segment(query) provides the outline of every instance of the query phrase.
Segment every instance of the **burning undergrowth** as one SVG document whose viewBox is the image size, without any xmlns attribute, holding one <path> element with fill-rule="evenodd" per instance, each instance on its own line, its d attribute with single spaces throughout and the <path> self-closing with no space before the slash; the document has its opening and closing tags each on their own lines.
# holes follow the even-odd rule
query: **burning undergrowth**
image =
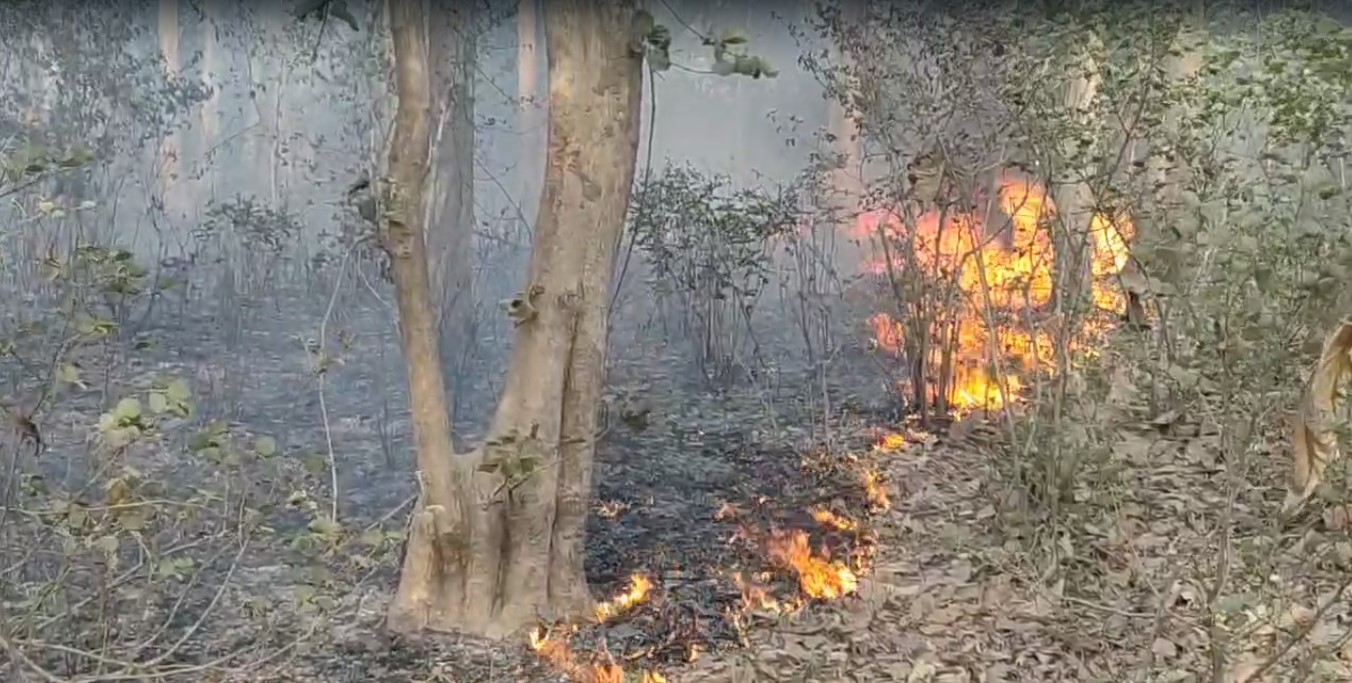
<svg viewBox="0 0 1352 683">
<path fill-rule="evenodd" d="M 529 646 L 568 679 L 580 683 L 660 682 L 673 671 L 713 653 L 747 645 L 749 631 L 792 616 L 816 603 L 855 599 L 862 578 L 869 574 L 878 544 L 871 517 L 889 509 L 890 486 L 873 466 L 875 458 L 901 446 L 902 435 L 860 434 L 867 441 L 850 453 L 814 451 L 804 455 L 786 450 L 735 448 L 732 460 L 760 475 L 735 479 L 760 483 L 733 496 L 709 498 L 678 490 L 672 498 L 695 502 L 684 509 L 701 512 L 680 519 L 657 498 L 659 482 L 675 478 L 654 476 L 654 494 L 633 496 L 628 500 L 604 499 L 597 504 L 598 538 L 639 540 L 632 531 L 641 526 L 650 538 L 677 539 L 677 546 L 646 554 L 612 540 L 608 549 L 621 559 L 604 567 L 629 566 L 629 573 L 612 579 L 611 598 L 599 604 L 590 618 L 582 622 L 542 624 L 530 636 Z"/>
<path fill-rule="evenodd" d="M 882 282 L 895 311 L 876 311 L 869 319 L 874 346 L 903 360 L 910 367 L 905 389 L 915 402 L 937 407 L 940 414 L 999 408 L 1018 399 L 1033 378 L 1056 371 L 1058 353 L 1092 356 L 1104 333 L 1127 313 L 1127 299 L 1119 278 L 1129 262 L 1128 243 L 1136 231 L 1128 217 L 1105 209 L 1092 212 L 1085 226 L 1065 226 L 1047 187 L 1014 174 L 1006 174 L 984 210 L 949 208 L 884 207 L 862 212 L 848 233 L 852 239 L 873 244 L 876 257 L 864 263 L 862 268 Z M 1076 311 L 1067 304 L 1076 262 L 1082 264 L 1086 311 Z"/>
</svg>

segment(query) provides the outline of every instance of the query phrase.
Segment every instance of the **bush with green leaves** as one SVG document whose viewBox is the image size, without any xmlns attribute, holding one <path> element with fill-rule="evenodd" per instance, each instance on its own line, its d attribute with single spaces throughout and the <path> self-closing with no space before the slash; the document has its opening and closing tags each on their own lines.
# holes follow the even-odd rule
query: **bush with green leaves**
<svg viewBox="0 0 1352 683">
<path fill-rule="evenodd" d="M 630 236 L 650 270 L 650 286 L 662 302 L 672 306 L 693 346 L 697 363 L 709 381 L 722 379 L 747 360 L 741 356 L 749 344 L 754 350 L 753 311 L 771 277 L 771 241 L 798 225 L 796 195 L 786 190 L 775 192 L 759 189 L 733 188 L 728 177 L 703 174 L 692 167 L 669 165 L 639 185 L 630 209 Z"/>
</svg>

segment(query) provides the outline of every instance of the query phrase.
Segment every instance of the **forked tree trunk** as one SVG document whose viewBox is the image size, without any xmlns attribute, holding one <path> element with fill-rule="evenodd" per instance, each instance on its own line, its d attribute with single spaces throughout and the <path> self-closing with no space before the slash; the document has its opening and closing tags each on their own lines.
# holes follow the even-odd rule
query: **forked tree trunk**
<svg viewBox="0 0 1352 683">
<path fill-rule="evenodd" d="M 607 310 L 617 248 L 629 200 L 638 145 L 642 58 L 632 52 L 633 2 L 593 3 L 582 0 L 550 0 L 545 11 L 549 73 L 549 154 L 526 291 L 514 312 L 519 324 L 503 392 L 485 444 L 470 453 L 453 454 L 430 297 L 418 207 L 429 142 L 429 95 L 422 21 L 418 0 L 390 0 L 399 99 L 390 157 L 391 189 L 387 191 L 385 245 L 391 256 L 408 371 L 421 495 L 411 525 L 399 587 L 387 615 L 390 629 L 401 632 L 459 630 L 497 638 L 512 633 L 544 616 L 574 613 L 592 604 L 583 571 L 585 522 L 590 500 L 596 417 L 604 364 Z"/>
<path fill-rule="evenodd" d="M 473 202 L 474 106 L 473 74 L 476 51 L 474 3 L 455 0 L 431 0 L 428 26 L 432 113 L 435 117 L 427 191 L 425 222 L 432 298 L 437 317 L 444 360 L 457 357 L 469 341 L 468 320 L 471 308 Z"/>
</svg>

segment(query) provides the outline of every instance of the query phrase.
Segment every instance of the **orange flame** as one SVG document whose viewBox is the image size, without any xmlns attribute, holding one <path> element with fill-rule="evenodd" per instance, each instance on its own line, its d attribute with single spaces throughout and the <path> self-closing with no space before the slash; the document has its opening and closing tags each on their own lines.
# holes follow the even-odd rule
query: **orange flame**
<svg viewBox="0 0 1352 683">
<path fill-rule="evenodd" d="M 843 563 L 814 555 L 809 545 L 808 534 L 800 529 L 787 534 L 778 533 L 771 537 L 768 550 L 771 560 L 791 569 L 798 575 L 800 588 L 807 596 L 820 599 L 836 599 L 856 592 L 858 588 L 858 579 L 855 573 Z"/>
<path fill-rule="evenodd" d="M 608 601 L 598 604 L 595 610 L 597 621 L 604 622 L 615 616 L 644 601 L 652 588 L 652 583 L 649 578 L 641 574 L 636 574 L 631 577 L 631 587 L 625 592 Z"/>
<path fill-rule="evenodd" d="M 579 662 L 565 637 L 553 638 L 541 629 L 534 629 L 529 636 L 530 647 L 540 656 L 575 683 L 625 683 L 625 669 L 612 661 L 609 652 L 600 653 L 606 661 L 602 663 Z M 597 620 L 604 622 L 644 601 L 652 588 L 652 582 L 648 577 L 638 574 L 632 576 L 630 589 L 610 600 L 596 606 Z M 642 683 L 666 683 L 666 679 L 661 673 L 654 671 L 642 671 L 641 676 Z M 575 632 L 576 626 L 563 628 L 565 635 Z"/>
<path fill-rule="evenodd" d="M 1014 370 L 1030 371 L 1053 351 L 1050 336 L 1029 323 L 1028 315 L 1052 301 L 1054 247 L 1044 221 L 1056 211 L 1053 201 L 1041 187 L 1014 177 L 1004 177 L 999 188 L 998 205 L 1010 225 L 1008 230 L 991 231 L 976 214 L 950 211 L 945 216 L 933 211 L 914 218 L 909 226 L 886 208 L 860 214 L 854 229 L 856 239 L 882 235 L 891 244 L 909 244 L 913 252 L 908 262 L 936 280 L 954 284 L 954 305 L 944 304 L 945 291 L 934 292 L 941 300 L 931 329 L 945 331 L 954 350 L 946 400 L 958 412 L 999 408 L 1024 387 L 1018 375 L 1006 372 L 1004 388 L 990 368 L 991 349 Z M 1127 243 L 1135 230 L 1125 218 L 1095 214 L 1089 225 L 1093 252 L 1090 262 L 1093 302 L 1098 310 L 1120 312 L 1124 306 L 1122 292 L 1108 281 L 1124 269 L 1129 257 Z M 903 324 L 884 312 L 869 318 L 876 347 L 897 354 L 904 346 L 907 334 Z M 892 265 L 878 261 L 865 265 L 875 274 L 900 272 L 904 259 L 894 258 Z M 1084 331 L 1090 335 L 1107 329 L 1100 321 L 1090 321 Z M 924 360 L 934 370 L 940 370 L 938 353 Z M 943 348 L 943 338 L 930 348 Z"/>
<path fill-rule="evenodd" d="M 884 512 L 891 508 L 891 504 L 887 489 L 878 472 L 870 469 L 863 472 L 861 476 L 866 499 L 869 505 L 869 511 L 875 513 Z"/>
<path fill-rule="evenodd" d="M 857 522 L 837 514 L 823 507 L 815 507 L 810 511 L 815 521 L 824 526 L 843 532 L 855 531 L 859 528 Z"/>
</svg>

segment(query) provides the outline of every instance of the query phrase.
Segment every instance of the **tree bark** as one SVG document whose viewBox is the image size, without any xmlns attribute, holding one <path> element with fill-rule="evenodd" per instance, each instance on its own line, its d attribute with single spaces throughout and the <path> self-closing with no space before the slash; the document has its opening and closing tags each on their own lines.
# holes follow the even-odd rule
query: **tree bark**
<svg viewBox="0 0 1352 683">
<path fill-rule="evenodd" d="M 414 208 L 428 145 L 427 77 L 418 6 L 413 0 L 390 0 L 399 98 L 390 164 L 393 181 L 386 228 L 407 356 L 421 494 L 410 529 L 401 580 L 388 614 L 388 627 L 399 632 L 459 630 L 491 637 L 503 637 L 544 617 L 574 613 L 592 605 L 583 570 L 585 522 L 589 507 L 598 404 L 604 368 L 607 310 L 617 247 L 628 207 L 638 146 L 642 56 L 632 53 L 633 1 L 606 3 L 566 0 L 548 3 L 545 12 L 549 82 L 548 159 L 526 290 L 511 309 L 518 330 L 503 391 L 485 443 L 470 453 L 451 455 L 448 415 L 435 349 L 436 335 L 418 226 L 406 223 L 422 218 Z"/>
<path fill-rule="evenodd" d="M 162 142 L 160 154 L 160 189 L 165 209 L 175 218 L 182 218 L 185 208 L 182 201 L 180 187 L 182 181 L 180 163 L 182 136 L 178 129 L 168 134 Z M 180 37 L 178 0 L 159 0 L 157 14 L 157 28 L 159 47 L 167 75 L 171 78 L 179 78 L 181 65 L 179 46 Z"/>
<path fill-rule="evenodd" d="M 436 117 L 431 154 L 432 162 L 428 179 L 425 223 L 433 303 L 439 326 L 443 361 L 449 365 L 471 339 L 468 330 L 471 308 L 473 203 L 474 106 L 473 69 L 477 46 L 474 30 L 474 4 L 445 0 L 432 0 L 428 28 L 432 84 L 432 110 Z"/>
<path fill-rule="evenodd" d="M 1077 151 L 1074 136 L 1069 136 L 1062 144 L 1060 159 L 1063 165 L 1053 182 L 1051 192 L 1060 221 L 1060 230 L 1054 234 L 1055 274 L 1054 296 L 1064 305 L 1080 305 L 1090 294 L 1091 223 L 1096 204 L 1093 186 L 1085 179 L 1100 169 L 1086 167 L 1075 159 L 1081 156 Z M 1088 29 L 1080 43 L 1075 47 L 1069 67 L 1075 75 L 1066 86 L 1063 102 L 1070 123 L 1085 130 L 1097 130 L 1100 116 L 1094 104 L 1103 81 L 1098 55 L 1104 45 L 1094 29 Z"/>
<path fill-rule="evenodd" d="M 199 25 L 202 37 L 203 57 L 202 73 L 205 85 L 211 89 L 209 97 L 201 104 L 199 150 L 204 156 L 201 162 L 207 165 L 202 174 L 207 186 L 208 197 L 213 194 L 219 161 L 204 157 L 213 150 L 219 131 L 221 82 L 220 55 L 218 35 L 220 25 L 216 3 L 207 2 L 202 5 L 203 17 Z"/>
<path fill-rule="evenodd" d="M 518 97 L 521 114 L 519 121 L 521 147 L 517 165 L 518 193 L 516 200 L 523 215 L 528 216 L 539 209 L 540 195 L 541 162 L 545 154 L 542 136 L 544 121 L 543 103 L 539 101 L 538 48 L 540 35 L 539 24 L 539 0 L 518 0 L 518 25 L 517 74 Z"/>
</svg>

